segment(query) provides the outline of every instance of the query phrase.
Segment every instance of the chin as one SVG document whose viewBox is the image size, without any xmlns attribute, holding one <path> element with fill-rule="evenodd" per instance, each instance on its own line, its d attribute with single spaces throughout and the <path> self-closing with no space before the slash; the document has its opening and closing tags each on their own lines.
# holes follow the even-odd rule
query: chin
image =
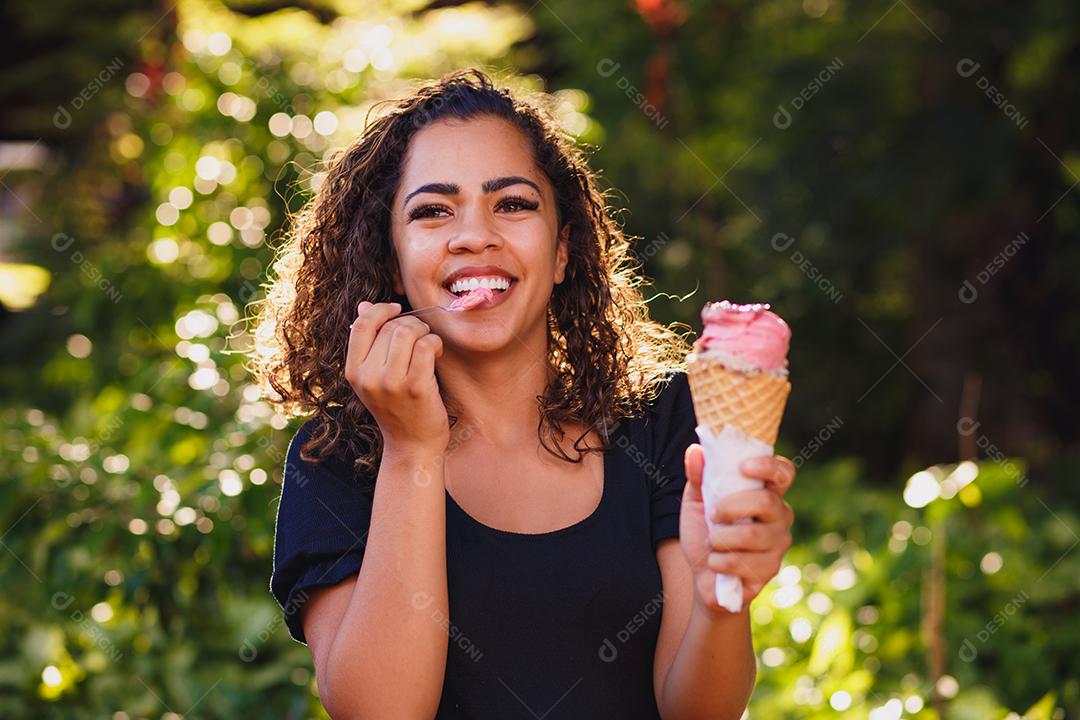
<svg viewBox="0 0 1080 720">
<path fill-rule="evenodd" d="M 519 342 L 512 331 L 502 323 L 494 322 L 473 321 L 466 323 L 454 323 L 447 327 L 436 331 L 442 338 L 445 346 L 452 346 L 454 350 L 464 353 L 493 353 L 509 348 Z"/>
</svg>

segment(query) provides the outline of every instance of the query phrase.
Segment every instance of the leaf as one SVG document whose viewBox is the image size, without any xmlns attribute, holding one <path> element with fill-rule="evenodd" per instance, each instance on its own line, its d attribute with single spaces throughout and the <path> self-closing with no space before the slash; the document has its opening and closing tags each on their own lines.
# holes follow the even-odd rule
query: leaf
<svg viewBox="0 0 1080 720">
<path fill-rule="evenodd" d="M 1027 710 L 1023 715 L 1024 720 L 1052 720 L 1052 715 L 1056 707 L 1056 693 L 1053 691 L 1048 692 Z"/>
<path fill-rule="evenodd" d="M 836 670 L 839 674 L 844 674 L 849 669 L 853 658 L 849 657 L 845 663 L 841 655 L 847 651 L 848 656 L 852 655 L 851 644 L 851 637 L 852 627 L 850 615 L 846 609 L 837 609 L 832 612 L 822 624 L 818 631 L 807 667 L 808 672 L 812 675 L 820 675 L 826 672 L 836 659 L 841 659 Z M 842 670 L 839 665 L 848 665 Z"/>
</svg>

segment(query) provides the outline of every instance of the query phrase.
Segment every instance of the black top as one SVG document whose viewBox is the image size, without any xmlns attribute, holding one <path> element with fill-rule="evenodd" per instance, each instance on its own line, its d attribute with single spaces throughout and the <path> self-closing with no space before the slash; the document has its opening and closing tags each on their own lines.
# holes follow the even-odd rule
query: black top
<svg viewBox="0 0 1080 720">
<path fill-rule="evenodd" d="M 604 453 L 604 487 L 598 508 L 584 520 L 549 533 L 525 534 L 503 531 L 478 523 L 446 493 L 446 530 L 449 618 L 432 617 L 450 633 L 447 667 L 437 720 L 490 720 L 584 718 L 658 719 L 652 671 L 662 608 L 662 582 L 654 550 L 660 539 L 677 537 L 684 478 L 683 453 L 695 439 L 695 418 L 685 373 L 677 373 L 642 416 L 622 421 L 612 434 L 613 446 Z M 310 589 L 339 582 L 359 572 L 373 506 L 349 468 L 339 462 L 311 463 L 299 459 L 299 447 L 311 431 L 309 420 L 295 434 L 288 451 L 277 519 L 271 591 L 283 609 L 291 637 L 305 643 L 298 612 Z"/>
</svg>

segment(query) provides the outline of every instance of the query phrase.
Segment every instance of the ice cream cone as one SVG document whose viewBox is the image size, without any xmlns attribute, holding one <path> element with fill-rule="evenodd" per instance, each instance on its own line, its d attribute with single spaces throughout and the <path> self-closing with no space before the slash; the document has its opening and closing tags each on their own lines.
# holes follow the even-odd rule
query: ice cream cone
<svg viewBox="0 0 1080 720">
<path fill-rule="evenodd" d="M 791 384 L 787 378 L 764 372 L 744 372 L 727 368 L 721 362 L 700 357 L 693 352 L 688 358 L 688 379 L 697 420 L 718 435 L 725 424 L 735 425 L 748 435 L 756 438 L 774 447 Z"/>
<path fill-rule="evenodd" d="M 711 518 L 725 497 L 734 493 L 763 488 L 764 481 L 742 475 L 741 464 L 746 459 L 772 454 L 790 388 L 787 358 L 791 331 L 787 324 L 764 304 L 738 305 L 722 301 L 707 304 L 702 312 L 703 330 L 687 359 L 687 374 L 697 421 L 696 431 L 704 452 L 701 488 L 705 509 L 705 521 L 710 531 L 720 524 Z M 742 579 L 738 574 L 716 573 L 714 590 L 717 604 L 731 612 L 739 612 L 743 606 L 744 590 Z M 752 518 L 742 517 L 734 523 L 750 523 Z"/>
</svg>

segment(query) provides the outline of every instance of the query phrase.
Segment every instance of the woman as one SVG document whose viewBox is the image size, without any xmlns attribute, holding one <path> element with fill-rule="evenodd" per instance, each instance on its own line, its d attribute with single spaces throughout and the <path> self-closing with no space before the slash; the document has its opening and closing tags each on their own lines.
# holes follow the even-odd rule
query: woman
<svg viewBox="0 0 1080 720">
<path fill-rule="evenodd" d="M 755 664 L 746 605 L 777 571 L 790 539 L 791 510 L 781 497 L 794 479 L 794 465 L 780 457 L 757 458 L 743 469 L 767 488 L 730 496 L 718 510 L 723 523 L 750 516 L 759 522 L 707 530 L 700 490 L 702 459 L 683 362 L 686 339 L 649 319 L 625 237 L 613 222 L 582 155 L 540 107 L 495 87 L 485 74 L 472 70 L 451 74 L 402 100 L 335 161 L 276 262 L 276 278 L 262 310 L 258 359 L 263 376 L 288 407 L 315 412 L 290 443 L 277 521 L 273 589 L 293 637 L 311 647 L 321 701 L 334 718 L 739 718 L 754 686 Z M 717 571 L 741 576 L 744 582 L 744 611 L 734 614 L 720 609 L 711 593 Z M 467 311 L 427 310 L 401 318 L 407 310 L 449 305 L 479 285 L 495 294 Z"/>
</svg>

